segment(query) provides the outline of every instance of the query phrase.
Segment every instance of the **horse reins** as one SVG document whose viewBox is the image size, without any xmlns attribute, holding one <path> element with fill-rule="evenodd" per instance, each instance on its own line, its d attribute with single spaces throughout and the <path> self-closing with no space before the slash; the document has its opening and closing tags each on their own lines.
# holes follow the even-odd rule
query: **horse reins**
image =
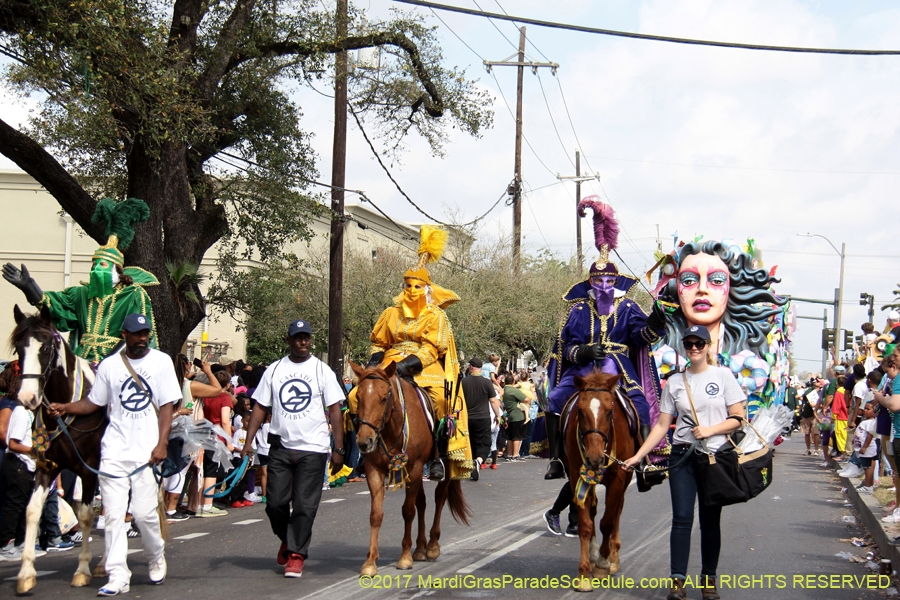
<svg viewBox="0 0 900 600">
<path fill-rule="evenodd" d="M 358 422 L 368 426 L 374 430 L 377 440 L 381 442 L 382 450 L 388 457 L 403 439 L 405 437 L 401 434 L 391 448 L 387 450 L 383 442 L 382 432 L 392 416 L 393 412 L 393 387 L 390 381 L 372 372 L 363 379 L 374 379 L 388 383 L 389 391 L 386 397 L 386 406 L 379 426 L 376 426 L 361 418 L 357 417 Z M 398 392 L 402 398 L 402 390 Z M 398 377 L 398 389 L 400 385 Z"/>
<path fill-rule="evenodd" d="M 607 460 L 607 464 L 600 467 L 602 469 L 608 467 L 611 460 L 623 465 L 623 461 L 619 460 L 614 456 L 609 456 L 610 437 L 614 430 L 613 418 L 610 417 L 609 433 L 603 431 L 598 429 L 589 429 L 582 432 L 579 425 L 577 429 L 579 446 L 582 453 L 583 454 L 585 436 L 593 433 L 602 436 L 605 441 L 603 453 Z M 606 388 L 585 388 L 579 392 L 605 392 L 614 396 L 613 392 Z"/>
</svg>

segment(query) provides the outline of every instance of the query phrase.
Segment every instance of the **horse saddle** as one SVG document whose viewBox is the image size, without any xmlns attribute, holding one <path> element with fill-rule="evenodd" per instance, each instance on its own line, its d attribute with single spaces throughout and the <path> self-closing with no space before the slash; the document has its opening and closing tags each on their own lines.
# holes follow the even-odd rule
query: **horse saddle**
<svg viewBox="0 0 900 600">
<path fill-rule="evenodd" d="M 615 391 L 615 396 L 627 419 L 630 433 L 633 437 L 638 438 L 639 424 L 639 419 L 632 402 L 626 395 L 622 393 L 621 388 L 617 387 Z M 575 392 L 566 403 L 560 415 L 560 420 L 559 424 L 560 432 L 564 434 L 580 392 Z M 641 439 L 636 440 L 641 444 Z"/>
</svg>

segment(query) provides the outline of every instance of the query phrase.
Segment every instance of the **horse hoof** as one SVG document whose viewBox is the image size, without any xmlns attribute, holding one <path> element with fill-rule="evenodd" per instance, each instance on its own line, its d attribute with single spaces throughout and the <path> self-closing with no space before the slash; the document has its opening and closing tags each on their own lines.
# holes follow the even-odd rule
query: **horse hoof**
<svg viewBox="0 0 900 600">
<path fill-rule="evenodd" d="M 83 573 L 76 573 L 73 577 L 71 584 L 72 587 L 83 587 L 89 585 L 91 579 L 91 575 Z"/>
<path fill-rule="evenodd" d="M 609 571 L 610 575 L 615 575 L 620 569 L 620 563 L 616 562 L 612 563 L 610 563 Z"/>
<path fill-rule="evenodd" d="M 377 573 L 377 565 L 364 565 L 361 570 L 360 577 L 374 577 Z"/>
<path fill-rule="evenodd" d="M 425 561 L 426 559 L 426 555 L 425 551 L 421 550 L 417 550 L 417 551 L 413 553 L 412 558 L 413 556 L 413 561 Z"/>
<path fill-rule="evenodd" d="M 101 578 L 109 576 L 108 575 L 105 569 L 105 565 L 103 563 L 99 564 L 93 569 L 92 574 L 93 577 L 97 577 Z"/>
<path fill-rule="evenodd" d="M 32 575 L 18 580 L 17 585 L 17 594 L 25 594 L 29 592 L 36 587 L 36 576 Z"/>
<path fill-rule="evenodd" d="M 440 549 L 435 550 L 427 550 L 425 554 L 426 560 L 429 562 L 434 562 L 439 558 L 440 554 Z"/>
<path fill-rule="evenodd" d="M 408 570 L 413 568 L 413 560 L 410 558 L 402 558 L 398 561 L 396 569 L 401 570 Z"/>
<path fill-rule="evenodd" d="M 579 577 L 574 580 L 572 584 L 575 591 L 580 592 L 592 592 L 593 588 L 591 584 L 590 579 L 586 577 Z"/>
<path fill-rule="evenodd" d="M 611 570 L 603 568 L 595 565 L 592 569 L 592 577 L 601 579 L 610 575 L 611 575 Z"/>
</svg>

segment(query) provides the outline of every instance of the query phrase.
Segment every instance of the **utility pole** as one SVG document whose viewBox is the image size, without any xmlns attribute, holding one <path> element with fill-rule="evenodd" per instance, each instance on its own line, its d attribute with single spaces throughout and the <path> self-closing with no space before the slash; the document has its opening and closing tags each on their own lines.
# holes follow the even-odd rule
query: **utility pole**
<svg viewBox="0 0 900 600">
<path fill-rule="evenodd" d="M 328 364 L 340 376 L 343 370 L 342 325 L 343 243 L 344 215 L 344 196 L 346 164 L 347 98 L 347 51 L 341 51 L 336 54 L 335 72 L 335 116 L 334 123 L 331 204 L 332 213 L 330 235 L 329 304 L 328 331 Z M 336 15 L 336 38 L 343 41 L 347 36 L 347 0 L 337 0 Z"/>
<path fill-rule="evenodd" d="M 860 293 L 860 305 L 868 307 L 868 321 L 870 324 L 874 324 L 874 295 L 866 293 Z"/>
<path fill-rule="evenodd" d="M 574 177 L 557 175 L 557 179 L 562 181 L 567 180 L 575 181 L 576 185 L 576 209 L 575 213 L 576 221 L 577 268 L 579 277 L 583 270 L 583 252 L 582 245 L 581 218 L 578 214 L 577 207 L 581 199 L 581 182 L 597 178 L 598 182 L 600 178 L 599 174 L 588 176 L 581 176 L 580 169 L 580 152 L 576 150 L 575 155 L 575 164 L 576 174 Z"/>
<path fill-rule="evenodd" d="M 512 186 L 513 206 L 513 265 L 514 273 L 518 274 L 520 270 L 521 248 L 521 152 L 523 120 L 523 108 L 524 66 L 530 66 L 536 75 L 538 67 L 549 67 L 554 75 L 559 65 L 555 63 L 538 63 L 533 61 L 525 62 L 526 29 L 523 25 L 520 29 L 520 36 L 518 53 L 512 55 L 501 61 L 483 61 L 489 74 L 493 66 L 517 66 L 517 100 L 514 171 L 514 181 Z M 511 62 L 512 58 L 517 58 L 517 62 Z"/>
<path fill-rule="evenodd" d="M 838 296 L 836 299 L 836 313 L 835 318 L 836 322 L 835 326 L 836 330 L 836 336 L 841 335 L 843 298 L 844 280 L 844 271 L 846 252 L 846 243 L 842 243 L 840 255 L 841 259 L 840 268 L 840 276 L 838 292 Z"/>
</svg>

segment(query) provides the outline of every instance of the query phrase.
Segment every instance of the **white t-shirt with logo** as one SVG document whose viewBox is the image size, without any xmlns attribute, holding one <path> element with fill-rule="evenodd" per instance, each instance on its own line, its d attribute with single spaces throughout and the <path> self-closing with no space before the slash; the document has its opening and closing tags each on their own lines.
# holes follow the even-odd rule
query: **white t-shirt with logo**
<svg viewBox="0 0 900 600">
<path fill-rule="evenodd" d="M 694 375 L 685 370 L 699 421 L 698 425 L 706 427 L 717 425 L 728 419 L 728 406 L 744 402 L 744 395 L 730 369 L 711 366 L 702 373 Z M 690 444 L 696 441 L 691 431 L 693 426 L 684 421 L 685 417 L 693 420 L 690 402 L 684 386 L 684 377 L 679 373 L 669 379 L 664 389 L 660 402 L 660 412 L 672 415 L 678 414 L 673 444 Z M 714 453 L 726 440 L 726 435 L 715 435 L 707 439 L 707 449 Z"/>
<path fill-rule="evenodd" d="M 875 439 L 877 435 L 875 430 L 876 426 L 876 418 L 863 420 L 856 431 L 853 443 L 853 448 L 858 452 L 861 457 L 871 458 L 876 456 L 876 446 Z M 861 451 L 862 447 L 866 439 L 868 433 L 874 437 L 865 451 Z"/>
<path fill-rule="evenodd" d="M 142 463 L 147 461 L 159 440 L 158 418 L 157 411 L 163 405 L 177 402 L 183 398 L 171 358 L 161 351 L 150 349 L 143 358 L 129 361 L 150 397 L 140 389 L 131 376 L 119 353 L 112 354 L 100 363 L 88 400 L 99 406 L 108 407 L 109 423 L 101 443 L 101 457 L 104 461 L 113 460 L 120 462 L 132 461 Z"/>
<path fill-rule="evenodd" d="M 345 399 L 344 393 L 332 370 L 320 360 L 312 356 L 301 363 L 293 363 L 287 355 L 267 368 L 253 396 L 260 405 L 272 408 L 270 432 L 281 437 L 283 447 L 295 450 L 323 453 L 330 453 L 330 436 L 326 414 L 326 408 Z"/>
<path fill-rule="evenodd" d="M 17 404 L 12 411 L 8 424 L 7 434 L 5 442 L 7 446 L 5 452 L 12 454 L 24 462 L 28 471 L 34 473 L 36 468 L 35 459 L 29 454 L 21 454 L 14 451 L 9 448 L 9 444 L 10 440 L 15 440 L 24 446 L 32 447 L 32 425 L 34 417 L 32 412 Z"/>
<path fill-rule="evenodd" d="M 233 455 L 234 458 L 239 458 L 241 451 L 244 446 L 246 441 L 247 431 L 242 428 L 237 428 L 233 435 L 232 444 L 234 448 Z M 255 442 L 251 444 L 251 448 L 256 449 L 256 445 Z"/>
</svg>

